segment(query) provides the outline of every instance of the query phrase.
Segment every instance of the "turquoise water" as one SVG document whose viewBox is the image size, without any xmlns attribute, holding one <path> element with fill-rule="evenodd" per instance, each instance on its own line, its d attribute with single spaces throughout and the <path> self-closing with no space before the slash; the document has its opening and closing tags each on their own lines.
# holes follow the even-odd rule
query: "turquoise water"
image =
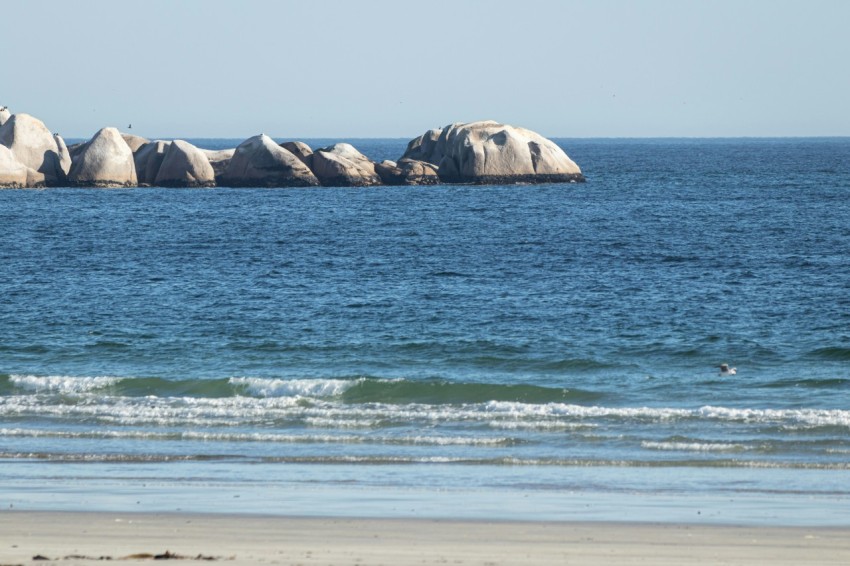
<svg viewBox="0 0 850 566">
<path fill-rule="evenodd" d="M 177 190 L 173 189 L 2 191 L 0 197 L 0 502 L 26 508 L 180 510 L 556 519 L 568 518 L 850 524 L 850 333 L 850 139 L 754 139 L 750 140 L 559 140 L 589 178 L 585 184 L 528 186 Z M 373 159 L 398 158 L 403 140 L 357 140 L 355 144 Z M 204 140 L 197 143 L 211 148 L 233 146 L 233 140 Z M 736 376 L 719 375 L 720 362 L 737 367 Z"/>
</svg>

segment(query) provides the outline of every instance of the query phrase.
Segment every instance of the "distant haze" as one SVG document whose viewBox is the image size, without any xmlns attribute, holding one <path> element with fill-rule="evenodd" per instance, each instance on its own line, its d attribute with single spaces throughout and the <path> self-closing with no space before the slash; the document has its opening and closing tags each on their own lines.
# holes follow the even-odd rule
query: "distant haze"
<svg viewBox="0 0 850 566">
<path fill-rule="evenodd" d="M 551 137 L 760 136 L 850 136 L 848 55 L 850 51 L 850 2 L 839 0 L 590 1 L 544 0 L 498 1 L 431 0 L 427 2 L 369 1 L 250 1 L 148 0 L 142 3 L 106 1 L 61 2 L 39 1 L 2 3 L 0 105 L 37 116 L 66 137 L 88 137 L 107 124 L 148 137 L 246 137 L 263 132 L 276 137 L 411 137 L 454 121 L 493 119 L 529 128 Z"/>
</svg>

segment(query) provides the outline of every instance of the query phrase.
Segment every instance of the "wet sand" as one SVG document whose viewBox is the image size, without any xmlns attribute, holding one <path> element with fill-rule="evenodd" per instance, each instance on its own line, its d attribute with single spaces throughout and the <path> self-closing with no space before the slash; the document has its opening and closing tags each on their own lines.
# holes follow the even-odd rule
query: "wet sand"
<svg viewBox="0 0 850 566">
<path fill-rule="evenodd" d="M 63 564 L 87 564 L 109 559 L 141 564 L 165 557 L 180 563 L 210 561 L 231 564 L 332 565 L 336 566 L 449 564 L 491 566 L 517 564 L 773 564 L 850 564 L 850 529 L 825 528 L 741 527 L 627 523 L 528 523 L 399 519 L 327 519 L 221 515 L 24 512 L 7 510 L 0 513 L 0 565 L 39 563 L 43 559 Z"/>
</svg>

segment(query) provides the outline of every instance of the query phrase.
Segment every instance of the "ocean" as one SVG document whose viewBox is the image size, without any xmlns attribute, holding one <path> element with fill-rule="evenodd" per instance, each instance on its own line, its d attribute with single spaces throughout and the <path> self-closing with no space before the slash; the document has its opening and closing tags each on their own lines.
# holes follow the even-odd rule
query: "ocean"
<svg viewBox="0 0 850 566">
<path fill-rule="evenodd" d="M 0 508 L 543 520 L 618 520 L 850 526 L 850 138 L 812 139 L 556 139 L 588 177 L 582 184 L 280 189 L 54 189 L 0 191 Z M 352 143 L 374 160 L 399 158 L 407 140 L 360 140 Z M 192 140 L 204 148 L 234 147 L 240 140 Z M 720 375 L 721 362 L 738 369 L 735 375 Z M 315 148 L 333 140 L 306 140 Z"/>
</svg>

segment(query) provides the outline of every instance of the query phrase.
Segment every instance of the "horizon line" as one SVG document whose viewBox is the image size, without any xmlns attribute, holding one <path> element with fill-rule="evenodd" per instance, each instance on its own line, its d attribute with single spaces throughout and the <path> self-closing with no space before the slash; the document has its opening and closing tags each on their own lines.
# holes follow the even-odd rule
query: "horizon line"
<svg viewBox="0 0 850 566">
<path fill-rule="evenodd" d="M 548 139 L 597 140 L 704 140 L 789 139 L 850 139 L 850 133 L 840 135 L 729 135 L 707 136 L 700 135 L 618 136 L 568 136 L 562 135 L 542 136 Z M 347 136 L 343 135 L 335 136 L 322 135 L 300 136 L 283 136 L 264 134 L 273 139 L 280 139 L 293 141 L 306 140 L 323 140 L 338 139 L 361 140 L 412 140 L 419 136 L 411 138 L 400 136 Z M 246 140 L 258 134 L 246 137 L 236 136 L 148 136 L 140 135 L 118 128 L 122 134 L 129 134 L 150 140 L 173 140 L 177 139 L 188 140 Z M 67 140 L 88 140 L 92 137 L 68 136 Z"/>
</svg>

